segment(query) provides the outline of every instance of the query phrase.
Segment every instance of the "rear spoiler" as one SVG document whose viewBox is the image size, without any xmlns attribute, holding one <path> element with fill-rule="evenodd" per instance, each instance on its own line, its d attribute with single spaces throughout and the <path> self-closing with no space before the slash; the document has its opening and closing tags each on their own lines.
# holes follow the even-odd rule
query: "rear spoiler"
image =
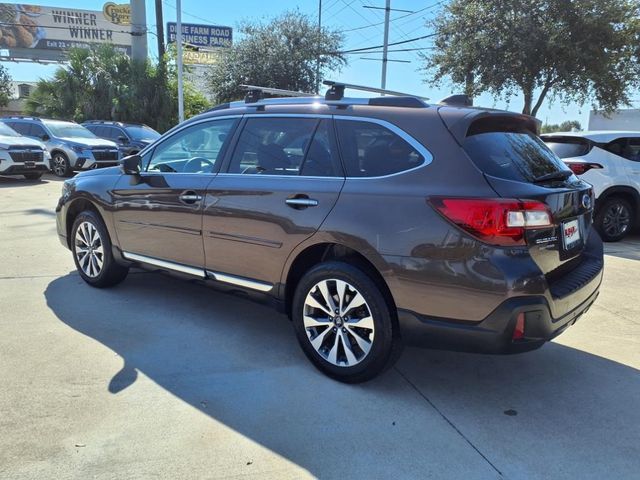
<svg viewBox="0 0 640 480">
<path fill-rule="evenodd" d="M 507 131 L 512 129 L 527 130 L 536 135 L 539 135 L 542 122 L 534 117 L 528 115 L 499 110 L 482 109 L 459 108 L 444 106 L 438 107 L 438 112 L 445 125 L 460 145 L 474 126 L 477 129 L 489 131 Z"/>
</svg>

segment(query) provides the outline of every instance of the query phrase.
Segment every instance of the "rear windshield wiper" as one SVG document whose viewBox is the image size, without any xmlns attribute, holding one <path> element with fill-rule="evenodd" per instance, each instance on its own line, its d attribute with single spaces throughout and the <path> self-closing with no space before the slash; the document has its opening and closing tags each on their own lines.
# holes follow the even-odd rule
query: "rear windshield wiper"
<svg viewBox="0 0 640 480">
<path fill-rule="evenodd" d="M 533 183 L 542 183 L 550 181 L 559 180 L 565 180 L 571 176 L 573 172 L 569 170 L 559 170 L 543 175 L 539 176 L 533 179 Z"/>
</svg>

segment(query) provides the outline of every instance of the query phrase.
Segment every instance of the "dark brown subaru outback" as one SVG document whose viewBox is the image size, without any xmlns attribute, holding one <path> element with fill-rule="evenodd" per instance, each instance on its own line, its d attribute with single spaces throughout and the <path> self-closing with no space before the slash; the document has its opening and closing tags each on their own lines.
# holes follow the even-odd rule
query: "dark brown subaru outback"
<svg viewBox="0 0 640 480">
<path fill-rule="evenodd" d="M 62 244 L 71 249 L 79 274 L 89 285 L 106 288 L 124 280 L 131 265 L 181 274 L 272 303 L 290 317 L 302 349 L 315 366 L 333 378 L 350 383 L 370 379 L 392 363 L 404 343 L 496 353 L 520 352 L 537 348 L 575 322 L 597 298 L 603 270 L 602 242 L 592 227 L 593 197 L 590 185 L 577 178 L 538 138 L 539 122 L 527 115 L 458 105 L 455 100 L 433 105 L 413 96 L 382 96 L 368 99 L 343 97 L 344 84 L 334 84 L 324 97 L 261 98 L 262 90 L 251 91 L 246 101 L 222 105 L 177 126 L 135 156 L 126 158 L 120 166 L 85 172 L 65 182 L 57 210 L 57 228 Z"/>
</svg>

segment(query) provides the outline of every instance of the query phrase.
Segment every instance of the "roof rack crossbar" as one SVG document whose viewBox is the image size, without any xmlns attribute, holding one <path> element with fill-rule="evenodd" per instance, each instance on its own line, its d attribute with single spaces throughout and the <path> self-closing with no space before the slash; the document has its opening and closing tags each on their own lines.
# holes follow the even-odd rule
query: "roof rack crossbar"
<svg viewBox="0 0 640 480">
<path fill-rule="evenodd" d="M 348 88 L 349 89 L 396 96 L 400 96 L 413 97 L 425 100 L 429 100 L 427 97 L 390 90 L 352 84 L 327 80 L 322 82 L 331 88 L 326 92 L 325 99 L 328 100 L 341 100 L 344 96 L 344 90 Z"/>
<path fill-rule="evenodd" d="M 310 97 L 315 95 L 311 93 L 274 88 L 251 85 L 243 85 L 245 84 L 239 86 L 247 91 L 245 98 L 245 103 L 254 103 L 262 99 L 265 93 L 269 95 L 291 97 Z"/>
</svg>

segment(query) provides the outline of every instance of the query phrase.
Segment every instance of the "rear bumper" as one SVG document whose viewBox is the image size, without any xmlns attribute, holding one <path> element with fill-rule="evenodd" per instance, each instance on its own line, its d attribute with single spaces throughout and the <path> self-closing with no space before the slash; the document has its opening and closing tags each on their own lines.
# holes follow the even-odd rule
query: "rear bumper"
<svg viewBox="0 0 640 480">
<path fill-rule="evenodd" d="M 561 333 L 576 322 L 591 306 L 598 296 L 602 277 L 602 269 L 594 278 L 573 294 L 583 300 L 576 306 L 557 317 L 553 317 L 546 296 L 525 296 L 509 298 L 497 307 L 493 312 L 480 322 L 471 322 L 425 316 L 404 310 L 398 311 L 401 334 L 405 344 L 412 346 L 487 353 L 518 353 L 538 348 Z M 525 318 L 524 339 L 512 340 L 518 315 L 522 313 Z"/>
</svg>

